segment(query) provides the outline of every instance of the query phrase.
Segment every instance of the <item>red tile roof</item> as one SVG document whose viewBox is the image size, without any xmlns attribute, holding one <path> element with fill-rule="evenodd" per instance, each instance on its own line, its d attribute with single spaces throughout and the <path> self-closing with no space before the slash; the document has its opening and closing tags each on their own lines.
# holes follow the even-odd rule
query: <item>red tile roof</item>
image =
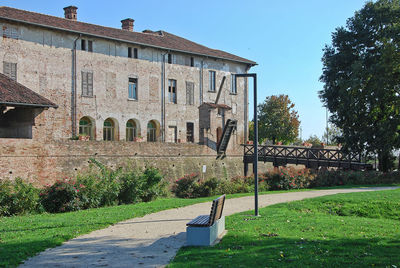
<svg viewBox="0 0 400 268">
<path fill-rule="evenodd" d="M 229 110 L 231 109 L 231 107 L 227 105 L 223 104 L 218 104 L 207 102 L 205 102 L 201 105 L 206 105 L 210 107 L 215 109 L 216 108 L 221 108 Z"/>
<path fill-rule="evenodd" d="M 0 105 L 15 106 L 20 106 L 43 107 L 50 107 L 57 108 L 58 106 L 49 100 L 34 92 L 28 88 L 5 75 L 0 73 Z"/>
<path fill-rule="evenodd" d="M 147 33 L 136 32 L 132 32 L 125 30 L 107 27 L 86 23 L 53 16 L 46 15 L 38 13 L 21 10 L 2 6 L 4 7 L 0 7 L 0 18 L 31 24 L 48 28 L 57 29 L 75 33 L 79 33 L 92 36 L 117 40 L 148 46 L 179 52 L 183 52 L 197 55 L 201 55 L 244 63 L 252 65 L 256 65 L 256 62 L 244 58 L 219 50 L 212 49 L 183 38 L 164 31 L 159 31 L 155 32 L 147 31 Z"/>
</svg>

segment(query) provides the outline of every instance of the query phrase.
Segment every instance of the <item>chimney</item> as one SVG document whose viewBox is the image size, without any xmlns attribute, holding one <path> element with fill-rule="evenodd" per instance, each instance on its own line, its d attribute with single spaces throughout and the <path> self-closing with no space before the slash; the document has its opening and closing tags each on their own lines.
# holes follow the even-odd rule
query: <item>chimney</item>
<svg viewBox="0 0 400 268">
<path fill-rule="evenodd" d="M 77 9 L 79 9 L 75 6 L 67 6 L 69 7 L 65 7 L 64 10 L 65 14 L 65 18 L 68 19 L 76 21 L 77 19 Z"/>
<path fill-rule="evenodd" d="M 122 25 L 122 29 L 125 30 L 133 32 L 134 22 L 134 20 L 130 18 L 126 18 L 128 19 L 121 20 Z"/>
</svg>

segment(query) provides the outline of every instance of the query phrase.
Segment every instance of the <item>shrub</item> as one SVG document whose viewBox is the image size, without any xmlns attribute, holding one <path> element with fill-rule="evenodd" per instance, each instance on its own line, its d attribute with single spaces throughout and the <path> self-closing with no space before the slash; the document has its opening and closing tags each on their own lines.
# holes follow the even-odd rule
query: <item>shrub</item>
<svg viewBox="0 0 400 268">
<path fill-rule="evenodd" d="M 38 210 L 38 203 L 39 195 L 38 197 L 39 190 L 35 188 L 32 184 L 26 183 L 20 178 L 16 178 L 14 182 L 6 181 L 0 181 L 0 216 L 8 216 L 24 214 L 34 212 Z"/>
<path fill-rule="evenodd" d="M 309 169 L 305 169 L 299 170 L 291 168 L 282 168 L 277 171 L 272 172 L 264 174 L 265 179 L 267 182 L 271 190 L 282 190 L 297 189 L 301 189 L 308 188 L 313 180 L 315 176 L 311 173 Z"/>
<path fill-rule="evenodd" d="M 196 194 L 197 189 L 199 186 L 199 175 L 196 173 L 191 173 L 193 174 L 185 175 L 177 180 L 176 180 L 175 184 L 172 189 L 173 193 L 178 197 L 183 198 L 192 198 L 197 197 L 197 192 Z"/>
<path fill-rule="evenodd" d="M 95 174 L 90 173 L 83 175 L 77 175 L 77 183 L 79 186 L 80 190 L 77 195 L 82 203 L 82 209 L 95 208 L 100 207 L 101 202 L 103 195 L 104 189 L 101 188 L 99 181 L 99 176 Z"/>
<path fill-rule="evenodd" d="M 140 197 L 142 201 L 147 202 L 153 200 L 158 197 L 167 195 L 167 183 L 164 181 L 162 181 L 163 178 L 160 172 L 155 168 L 147 168 L 140 177 L 143 182 L 141 189 L 142 191 Z"/>
<path fill-rule="evenodd" d="M 205 197 L 214 195 L 219 194 L 222 192 L 217 190 L 222 181 L 214 177 L 212 177 L 200 182 L 198 185 L 197 189 L 195 191 L 195 195 L 198 197 Z"/>
<path fill-rule="evenodd" d="M 123 174 L 120 178 L 120 182 L 121 186 L 120 191 L 118 197 L 120 203 L 126 204 L 135 203 L 141 201 L 142 190 L 143 186 L 142 187 L 143 182 L 140 177 L 140 173 L 139 175 L 138 172 L 134 171 L 128 171 Z"/>
<path fill-rule="evenodd" d="M 61 180 L 57 180 L 53 185 L 46 186 L 40 194 L 41 199 L 41 203 L 44 209 L 49 212 L 53 213 L 62 212 L 73 211 L 81 209 L 83 206 L 78 194 L 80 190 L 79 184 L 76 183 L 76 181 L 68 179 Z"/>
<path fill-rule="evenodd" d="M 144 172 L 140 172 L 136 170 L 133 171 L 129 170 L 126 171 L 121 174 L 120 179 L 121 188 L 118 196 L 120 204 L 121 203 L 127 204 L 131 203 L 142 202 L 140 201 L 147 202 L 153 200 L 158 197 L 167 195 L 166 182 L 162 181 L 163 177 L 157 169 L 153 168 L 147 168 Z"/>
<path fill-rule="evenodd" d="M 96 166 L 100 169 L 100 173 L 97 175 L 99 176 L 98 180 L 98 184 L 96 190 L 100 196 L 100 206 L 109 206 L 118 204 L 118 197 L 120 190 L 121 186 L 119 182 L 119 177 L 122 172 L 121 168 L 114 170 L 108 168 L 104 165 L 91 157 L 90 161 Z"/>
</svg>

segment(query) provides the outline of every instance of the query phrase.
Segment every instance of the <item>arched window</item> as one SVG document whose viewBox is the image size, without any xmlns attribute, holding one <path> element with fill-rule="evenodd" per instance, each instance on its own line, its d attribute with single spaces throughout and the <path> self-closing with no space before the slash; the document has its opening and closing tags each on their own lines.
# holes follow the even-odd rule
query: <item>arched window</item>
<svg viewBox="0 0 400 268">
<path fill-rule="evenodd" d="M 132 120 L 128 120 L 128 122 L 126 124 L 126 141 L 134 141 L 134 138 L 137 137 L 137 127 L 135 121 L 131 119 Z"/>
<path fill-rule="evenodd" d="M 82 117 L 79 122 L 79 135 L 85 135 L 91 137 L 88 139 L 93 140 L 94 138 L 94 124 L 92 123 L 93 121 L 88 117 Z"/>
<path fill-rule="evenodd" d="M 111 141 L 114 140 L 115 136 L 115 126 L 113 121 L 109 118 L 104 121 L 103 130 L 103 140 L 107 141 Z"/>
<path fill-rule="evenodd" d="M 147 125 L 147 141 L 150 142 L 155 142 L 156 140 L 156 134 L 157 128 L 156 130 L 156 125 L 153 121 L 149 121 Z"/>
</svg>

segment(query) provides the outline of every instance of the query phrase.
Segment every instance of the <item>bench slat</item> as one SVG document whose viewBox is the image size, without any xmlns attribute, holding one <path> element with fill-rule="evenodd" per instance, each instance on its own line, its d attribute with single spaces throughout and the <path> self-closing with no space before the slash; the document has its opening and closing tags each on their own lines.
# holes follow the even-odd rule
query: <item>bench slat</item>
<svg viewBox="0 0 400 268">
<path fill-rule="evenodd" d="M 215 221 L 220 219 L 222 215 L 223 207 L 224 207 L 225 195 L 224 195 L 220 197 L 214 200 L 213 200 L 211 208 L 210 215 L 201 215 L 197 217 L 185 225 L 190 226 L 204 227 L 213 225 Z"/>
</svg>

